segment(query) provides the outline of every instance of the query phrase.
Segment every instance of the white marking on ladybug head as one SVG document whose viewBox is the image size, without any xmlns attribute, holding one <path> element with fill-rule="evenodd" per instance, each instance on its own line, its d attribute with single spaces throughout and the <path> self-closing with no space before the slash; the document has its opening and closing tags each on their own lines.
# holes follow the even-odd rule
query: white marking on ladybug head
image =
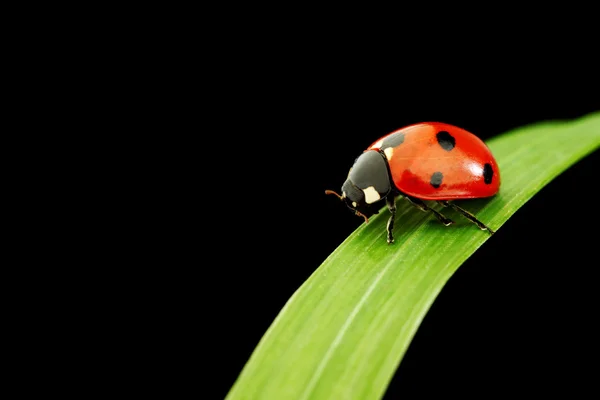
<svg viewBox="0 0 600 400">
<path fill-rule="evenodd" d="M 393 155 L 394 149 L 391 147 L 389 147 L 385 149 L 384 152 L 385 155 L 388 160 L 392 160 L 391 159 Z"/>
<path fill-rule="evenodd" d="M 372 185 L 363 190 L 365 196 L 365 200 L 367 204 L 371 204 L 377 201 L 381 198 L 379 194 Z"/>
<path fill-rule="evenodd" d="M 381 139 L 379 140 L 370 147 L 375 148 L 379 149 L 382 145 L 383 143 L 383 139 Z"/>
<path fill-rule="evenodd" d="M 357 204 L 354 200 L 352 203 L 352 206 L 356 208 L 357 206 Z"/>
<path fill-rule="evenodd" d="M 342 200 L 344 198 L 346 198 L 346 193 L 347 192 L 343 191 L 341 196 Z"/>
</svg>

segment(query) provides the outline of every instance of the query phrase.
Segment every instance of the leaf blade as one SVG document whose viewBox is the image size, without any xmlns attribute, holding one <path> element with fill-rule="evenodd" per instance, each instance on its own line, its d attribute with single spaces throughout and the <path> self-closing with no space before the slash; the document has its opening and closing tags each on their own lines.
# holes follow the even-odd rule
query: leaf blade
<svg viewBox="0 0 600 400">
<path fill-rule="evenodd" d="M 229 393 L 226 399 L 352 399 L 381 397 L 426 313 L 446 282 L 464 261 L 488 239 L 488 235 L 446 208 L 443 213 L 457 222 L 452 228 L 444 227 L 428 214 L 416 211 L 404 201 L 399 200 L 394 245 L 388 246 L 385 242 L 386 212 L 382 213 L 357 229 L 338 247 L 292 296 L 263 337 Z M 600 147 L 600 113 L 594 113 L 573 121 L 545 122 L 516 129 L 487 142 L 499 163 L 502 181 L 499 195 L 491 199 L 471 200 L 462 204 L 495 231 L 538 191 L 572 164 Z"/>
</svg>

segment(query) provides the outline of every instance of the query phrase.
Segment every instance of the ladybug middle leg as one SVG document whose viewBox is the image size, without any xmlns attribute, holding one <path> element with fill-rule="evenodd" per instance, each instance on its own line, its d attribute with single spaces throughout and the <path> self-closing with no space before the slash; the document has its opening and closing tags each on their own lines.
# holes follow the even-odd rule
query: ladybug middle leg
<svg viewBox="0 0 600 400">
<path fill-rule="evenodd" d="M 460 213 L 472 222 L 476 224 L 481 230 L 487 230 L 491 235 L 495 232 L 480 221 L 471 213 L 455 204 L 448 201 L 438 201 L 438 203 L 445 207 L 450 207 L 454 209 Z"/>
<path fill-rule="evenodd" d="M 390 244 L 394 242 L 393 233 L 393 229 L 396 211 L 395 199 L 396 200 L 395 196 L 390 194 L 386 199 L 386 204 L 390 213 L 390 216 L 388 220 L 386 228 L 387 232 L 387 243 Z"/>
<path fill-rule="evenodd" d="M 405 198 L 413 205 L 422 211 L 426 212 L 430 212 L 434 214 L 434 215 L 440 222 L 446 226 L 449 226 L 455 222 L 446 217 L 437 211 L 431 208 L 425 204 L 422 200 L 412 197 L 404 195 Z"/>
</svg>

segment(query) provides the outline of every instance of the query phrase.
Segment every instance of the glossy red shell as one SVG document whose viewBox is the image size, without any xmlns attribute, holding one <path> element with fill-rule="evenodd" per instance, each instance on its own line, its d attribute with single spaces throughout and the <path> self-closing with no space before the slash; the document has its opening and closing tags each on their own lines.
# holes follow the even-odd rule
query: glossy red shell
<svg viewBox="0 0 600 400">
<path fill-rule="evenodd" d="M 393 182 L 402 193 L 425 200 L 445 200 L 489 197 L 497 193 L 501 182 L 499 169 L 496 160 L 485 143 L 475 135 L 461 128 L 448 124 L 436 122 L 426 122 L 408 126 L 395 131 L 374 142 L 367 150 L 379 150 L 383 147 L 388 161 Z M 392 147 L 385 148 L 385 139 L 399 133 L 403 134 L 403 142 Z M 452 146 L 441 146 L 439 132 L 448 132 L 441 135 L 451 139 Z M 434 173 L 437 180 L 434 187 Z"/>
</svg>

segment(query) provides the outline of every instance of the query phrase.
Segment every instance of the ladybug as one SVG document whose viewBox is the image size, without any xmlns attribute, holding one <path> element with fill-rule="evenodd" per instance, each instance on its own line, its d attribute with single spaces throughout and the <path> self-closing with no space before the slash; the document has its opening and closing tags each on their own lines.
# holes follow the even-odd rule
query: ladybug
<svg viewBox="0 0 600 400">
<path fill-rule="evenodd" d="M 483 141 L 473 134 L 462 128 L 441 122 L 424 122 L 403 127 L 384 136 L 370 145 L 355 161 L 341 189 L 342 195 L 328 189 L 324 193 L 336 195 L 358 216 L 363 217 L 366 223 L 371 215 L 378 214 L 379 202 L 385 199 L 390 215 L 387 225 L 387 243 L 394 243 L 393 232 L 396 209 L 395 202 L 398 197 L 403 197 L 420 210 L 431 213 L 447 227 L 454 222 L 428 206 L 423 200 L 435 201 L 445 207 L 453 208 L 479 227 L 493 235 L 492 230 L 466 210 L 451 202 L 451 200 L 481 198 L 493 196 L 500 190 L 500 175 L 497 163 L 490 150 Z"/>
</svg>

